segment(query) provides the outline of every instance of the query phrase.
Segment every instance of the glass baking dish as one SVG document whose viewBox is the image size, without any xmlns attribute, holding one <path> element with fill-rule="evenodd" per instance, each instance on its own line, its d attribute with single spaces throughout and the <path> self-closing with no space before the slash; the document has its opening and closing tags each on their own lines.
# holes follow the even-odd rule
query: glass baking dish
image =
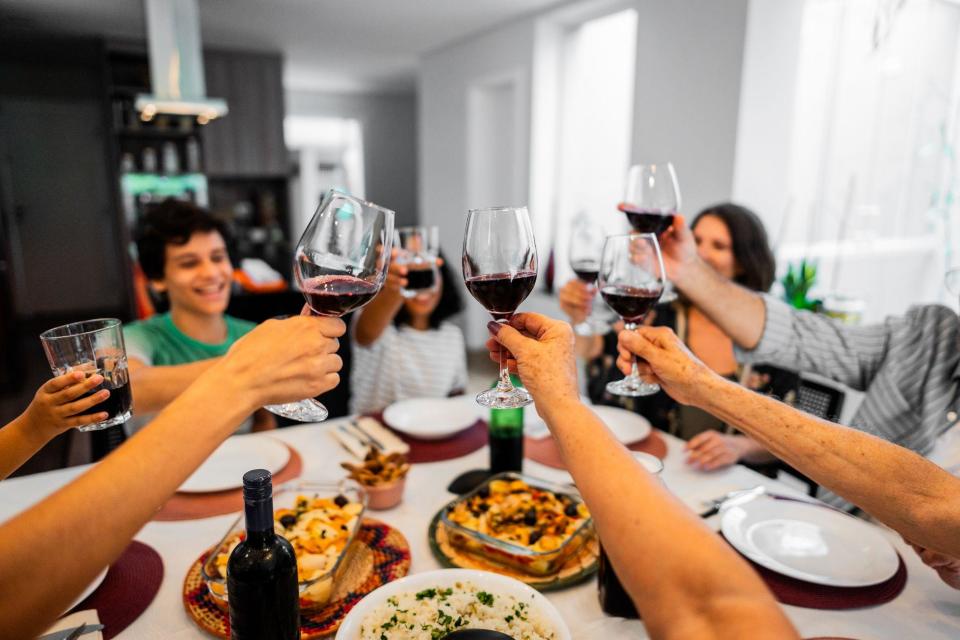
<svg viewBox="0 0 960 640">
<path fill-rule="evenodd" d="M 328 603 L 337 577 L 349 563 L 355 539 L 367 505 L 367 494 L 359 484 L 349 478 L 336 483 L 325 483 L 295 482 L 279 486 L 274 490 L 273 503 L 276 524 L 278 511 L 295 510 L 298 496 L 303 496 L 310 500 L 317 498 L 328 498 L 332 500 L 341 494 L 351 503 L 360 504 L 359 512 L 349 522 L 349 530 L 345 544 L 330 567 L 308 580 L 300 579 L 299 584 L 301 610 L 319 607 Z M 228 557 L 234 545 L 245 536 L 245 519 L 242 515 L 236 520 L 205 561 L 201 569 L 203 578 L 214 601 L 221 607 L 227 607 L 227 589 L 224 566 L 222 574 L 217 559 L 222 553 Z M 298 554 L 298 566 L 303 574 L 300 554 Z"/>
<path fill-rule="evenodd" d="M 506 472 L 492 477 L 471 492 L 453 501 L 444 507 L 441 518 L 450 544 L 491 561 L 532 575 L 545 576 L 558 572 L 563 565 L 593 533 L 592 518 L 588 515 L 556 548 L 546 551 L 533 549 L 523 544 L 503 540 L 467 527 L 451 519 L 451 515 L 459 503 L 469 503 L 470 499 L 484 491 L 488 491 L 491 483 L 497 481 L 511 482 L 521 480 L 533 489 L 551 492 L 557 497 L 566 496 L 566 504 L 582 505 L 582 500 L 576 489 L 569 485 L 559 485 L 518 473 Z"/>
</svg>

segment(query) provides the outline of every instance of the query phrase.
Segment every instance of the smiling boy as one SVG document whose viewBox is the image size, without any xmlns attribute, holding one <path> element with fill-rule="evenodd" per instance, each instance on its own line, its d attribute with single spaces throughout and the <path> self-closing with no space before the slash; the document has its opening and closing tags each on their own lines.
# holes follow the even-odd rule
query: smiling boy
<svg viewBox="0 0 960 640">
<path fill-rule="evenodd" d="M 159 411 L 175 398 L 255 325 L 224 314 L 229 302 L 233 270 L 226 244 L 226 228 L 222 222 L 200 207 L 171 199 L 150 210 L 143 220 L 137 243 L 140 264 L 153 290 L 166 296 L 169 301 L 170 311 L 124 327 L 124 336 L 133 386 L 134 412 L 141 416 Z M 262 410 L 254 414 L 252 429 L 256 431 L 273 428 L 275 423 L 271 415 Z"/>
</svg>

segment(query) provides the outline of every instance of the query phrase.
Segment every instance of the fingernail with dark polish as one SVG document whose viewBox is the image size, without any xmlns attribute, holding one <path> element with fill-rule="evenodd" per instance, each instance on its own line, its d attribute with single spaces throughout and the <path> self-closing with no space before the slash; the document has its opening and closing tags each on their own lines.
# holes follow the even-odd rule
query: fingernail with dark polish
<svg viewBox="0 0 960 640">
<path fill-rule="evenodd" d="M 495 321 L 489 321 L 487 325 L 489 331 L 493 336 L 497 336 L 501 329 L 502 325 Z"/>
</svg>

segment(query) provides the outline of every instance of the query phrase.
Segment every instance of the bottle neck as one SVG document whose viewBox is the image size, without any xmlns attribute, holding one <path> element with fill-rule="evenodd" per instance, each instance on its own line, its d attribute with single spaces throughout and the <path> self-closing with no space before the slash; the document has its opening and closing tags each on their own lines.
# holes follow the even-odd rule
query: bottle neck
<svg viewBox="0 0 960 640">
<path fill-rule="evenodd" d="M 267 497 L 254 499 L 245 498 L 245 513 L 247 536 L 247 540 L 251 543 L 265 542 L 271 540 L 274 534 L 272 495 Z"/>
</svg>

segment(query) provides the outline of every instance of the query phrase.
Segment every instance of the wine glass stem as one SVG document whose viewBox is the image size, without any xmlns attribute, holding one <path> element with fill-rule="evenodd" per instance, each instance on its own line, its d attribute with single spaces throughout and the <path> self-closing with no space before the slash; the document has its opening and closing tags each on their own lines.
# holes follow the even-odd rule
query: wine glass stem
<svg viewBox="0 0 960 640">
<path fill-rule="evenodd" d="M 499 375 L 499 381 L 497 387 L 498 392 L 505 393 L 511 393 L 514 389 L 504 357 L 505 349 L 502 345 L 499 354 L 499 364 L 500 368 Z M 507 320 L 496 320 L 501 324 L 507 324 Z"/>
<path fill-rule="evenodd" d="M 632 359 L 631 372 L 625 382 L 632 388 L 638 387 L 640 382 L 638 366 L 638 362 L 636 354 L 632 354 Z M 629 331 L 635 331 L 637 327 L 637 323 L 625 323 L 625 329 Z"/>
</svg>

